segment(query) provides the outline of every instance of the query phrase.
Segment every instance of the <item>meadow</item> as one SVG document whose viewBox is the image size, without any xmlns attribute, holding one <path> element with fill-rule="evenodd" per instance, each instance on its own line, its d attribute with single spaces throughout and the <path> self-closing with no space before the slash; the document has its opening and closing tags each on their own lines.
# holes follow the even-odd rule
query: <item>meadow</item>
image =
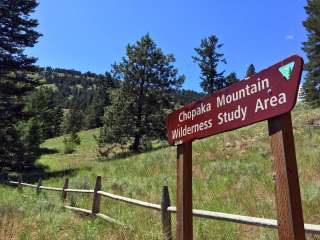
<svg viewBox="0 0 320 240">
<path fill-rule="evenodd" d="M 193 208 L 267 218 L 276 218 L 276 210 L 269 140 L 266 121 L 251 126 L 193 142 Z M 116 154 L 109 158 L 98 157 L 97 145 L 94 136 L 98 134 L 98 129 L 80 132 L 81 143 L 73 154 L 63 154 L 63 136 L 47 140 L 42 146 L 46 150 L 36 163 L 45 170 L 32 172 L 23 176 L 24 182 L 36 182 L 40 173 L 43 178 L 43 186 L 63 187 L 64 178 L 69 177 L 69 188 L 93 189 L 96 175 L 102 176 L 102 185 L 104 191 L 154 203 L 160 203 L 162 185 L 168 185 L 172 204 L 175 204 L 176 172 L 176 149 L 165 142 L 154 142 L 153 148 L 146 152 L 138 154 Z M 38 239 L 138 239 L 162 239 L 160 213 L 103 198 L 100 211 L 124 223 L 126 227 L 120 226 L 72 212 L 63 208 L 59 193 L 42 191 L 39 196 L 34 189 L 24 188 L 21 194 L 16 188 L 0 184 L 0 239 L 17 239 L 21 240 Z M 320 224 L 320 130 L 310 125 L 314 121 L 320 119 L 320 109 L 310 109 L 299 103 L 292 114 L 304 216 L 305 223 Z M 277 239 L 277 231 L 275 230 L 219 221 L 194 218 L 194 239 Z M 92 200 L 90 195 L 68 194 L 68 205 L 90 209 Z M 320 239 L 320 237 L 308 235 L 308 239 Z M 175 217 L 173 213 L 172 222 L 175 227 Z"/>
</svg>

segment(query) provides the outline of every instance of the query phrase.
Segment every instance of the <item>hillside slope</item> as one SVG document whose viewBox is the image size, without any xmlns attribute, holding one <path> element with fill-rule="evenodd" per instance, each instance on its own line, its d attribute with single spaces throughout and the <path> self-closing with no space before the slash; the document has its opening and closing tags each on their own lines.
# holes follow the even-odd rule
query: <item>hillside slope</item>
<svg viewBox="0 0 320 240">
<path fill-rule="evenodd" d="M 193 144 L 193 208 L 261 217 L 276 218 L 274 191 L 269 141 L 265 122 L 198 141 Z M 101 221 L 83 217 L 62 209 L 60 197 L 57 193 L 42 193 L 38 197 L 33 189 L 27 189 L 21 194 L 11 187 L 0 186 L 0 239 L 23 239 L 162 239 L 159 213 L 133 206 L 109 200 L 103 200 L 101 211 L 125 223 L 129 227 L 125 228 Z M 39 165 L 46 166 L 43 185 L 62 187 L 64 177 L 70 177 L 70 187 L 93 189 L 96 175 L 102 175 L 102 190 L 155 203 L 160 203 L 161 190 L 164 183 L 169 186 L 172 203 L 175 204 L 175 181 L 176 153 L 174 147 L 170 147 L 165 143 L 157 143 L 152 151 L 136 155 L 119 156 L 108 160 L 98 159 L 94 136 L 98 130 L 80 132 L 81 144 L 72 155 L 63 154 L 62 137 L 47 140 L 42 146 L 48 150 L 38 161 Z M 305 223 L 320 224 L 320 147 L 320 133 L 317 129 L 309 128 L 307 123 L 320 118 L 320 109 L 308 110 L 302 105 L 296 107 L 293 113 L 293 121 Z M 275 230 L 230 223 L 194 218 L 195 239 L 277 239 Z M 68 204 L 91 209 L 91 198 L 86 195 L 69 194 Z M 31 182 L 33 177 L 24 177 Z M 175 223 L 174 214 L 171 222 Z M 311 235 L 309 239 L 317 239 Z"/>
</svg>

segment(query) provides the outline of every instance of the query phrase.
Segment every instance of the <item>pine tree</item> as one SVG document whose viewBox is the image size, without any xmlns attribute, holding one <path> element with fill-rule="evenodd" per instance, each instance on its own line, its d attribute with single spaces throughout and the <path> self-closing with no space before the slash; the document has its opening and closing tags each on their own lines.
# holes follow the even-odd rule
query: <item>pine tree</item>
<svg viewBox="0 0 320 240">
<path fill-rule="evenodd" d="M 90 104 L 87 108 L 85 113 L 85 124 L 87 129 L 95 128 L 103 126 L 102 125 L 102 119 L 104 112 L 105 107 L 110 104 L 109 93 L 111 88 L 115 87 L 112 77 L 110 73 L 106 72 L 104 77 L 99 78 L 95 83 L 95 89 L 93 92 L 93 96 Z"/>
<path fill-rule="evenodd" d="M 61 107 L 57 106 L 54 101 L 55 95 L 55 91 L 48 87 L 41 87 L 33 91 L 31 95 L 27 98 L 27 102 L 26 106 L 27 112 L 32 114 L 38 121 L 41 130 L 42 140 L 54 137 L 60 135 L 61 131 L 61 126 L 63 118 L 63 112 Z"/>
<path fill-rule="evenodd" d="M 36 59 L 32 57 L 28 57 L 24 52 L 25 48 L 33 47 L 40 35 L 35 29 L 38 24 L 37 20 L 30 18 L 30 15 L 34 10 L 38 4 L 36 0 L 1 0 L 0 5 L 0 113 L 0 167 L 10 166 L 14 162 L 22 160 L 21 151 L 20 151 L 22 143 L 19 141 L 20 137 L 16 126 L 19 120 L 27 117 L 23 111 L 24 104 L 22 98 L 35 87 L 36 82 L 32 77 L 32 73 L 36 71 L 35 63 Z"/>
<path fill-rule="evenodd" d="M 239 79 L 237 77 L 235 72 L 231 72 L 226 78 L 226 82 L 227 86 L 229 86 L 239 81 Z"/>
<path fill-rule="evenodd" d="M 201 39 L 201 44 L 199 48 L 195 48 L 197 55 L 192 57 L 194 61 L 198 63 L 201 71 L 201 86 L 204 92 L 210 94 L 214 92 L 227 86 L 227 82 L 223 75 L 224 75 L 224 71 L 220 72 L 218 70 L 218 63 L 226 63 L 223 53 L 219 53 L 218 50 L 224 45 L 218 43 L 218 38 L 214 35 L 212 35 L 202 40 Z"/>
<path fill-rule="evenodd" d="M 253 64 L 250 64 L 247 69 L 245 76 L 245 78 L 248 78 L 253 75 L 257 73 L 256 72 L 255 68 Z"/>
<path fill-rule="evenodd" d="M 74 132 L 75 133 L 79 131 L 84 128 L 84 114 L 81 110 L 77 109 L 70 109 L 68 113 L 66 115 L 64 121 L 64 129 L 65 133 L 70 133 Z"/>
<path fill-rule="evenodd" d="M 136 152 L 149 143 L 149 139 L 161 138 L 165 138 L 165 119 L 168 110 L 173 108 L 173 96 L 172 91 L 176 90 L 180 88 L 184 80 L 184 76 L 177 76 L 178 70 L 173 66 L 174 58 L 171 54 L 166 55 L 156 45 L 148 34 L 140 39 L 136 44 L 128 45 L 126 51 L 127 56 L 123 58 L 121 63 L 112 65 L 113 77 L 121 82 L 120 88 L 112 93 L 111 100 L 111 106 L 107 107 L 104 117 L 104 124 L 101 129 L 99 143 L 102 145 L 110 143 L 131 143 L 131 149 Z"/>
<path fill-rule="evenodd" d="M 19 131 L 20 139 L 22 144 L 19 149 L 21 157 L 18 161 L 12 163 L 16 164 L 17 168 L 17 169 L 21 169 L 21 166 L 30 166 L 39 154 L 40 152 L 40 147 L 39 147 L 42 142 L 42 133 L 40 125 L 37 118 L 35 117 L 31 117 L 33 118 L 28 119 L 28 121 L 20 121 L 17 127 L 18 127 Z"/>
<path fill-rule="evenodd" d="M 200 99 L 204 97 L 205 95 L 204 93 L 200 93 L 192 90 L 181 89 L 183 90 L 176 91 L 172 93 L 174 96 L 174 101 L 178 107 L 183 106 L 184 106 L 192 102 Z"/>
<path fill-rule="evenodd" d="M 303 24 L 309 34 L 307 34 L 308 40 L 303 43 L 303 49 L 308 57 L 308 61 L 305 65 L 305 69 L 307 72 L 303 86 L 304 100 L 313 106 L 320 106 L 320 0 L 308 0 L 306 5 L 305 10 L 307 14 L 307 19 L 303 23 Z"/>
</svg>

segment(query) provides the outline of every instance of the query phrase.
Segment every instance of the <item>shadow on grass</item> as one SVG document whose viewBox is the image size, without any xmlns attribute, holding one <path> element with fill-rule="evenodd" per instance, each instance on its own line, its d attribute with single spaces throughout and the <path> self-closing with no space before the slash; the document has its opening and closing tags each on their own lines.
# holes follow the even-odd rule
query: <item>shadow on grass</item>
<svg viewBox="0 0 320 240">
<path fill-rule="evenodd" d="M 4 182 L 8 180 L 17 181 L 18 181 L 20 175 L 22 179 L 22 182 L 29 183 L 36 183 L 40 180 L 38 179 L 45 180 L 53 178 L 61 178 L 72 177 L 76 175 L 80 170 L 85 170 L 89 171 L 93 168 L 89 167 L 81 168 L 70 168 L 62 170 L 54 171 L 48 171 L 48 167 L 47 166 L 39 165 L 32 165 L 34 166 L 29 166 L 29 167 L 20 172 L 10 172 L 12 171 L 4 172 L 0 172 L 0 182 Z"/>
<path fill-rule="evenodd" d="M 166 145 L 165 144 L 158 146 L 145 150 L 137 152 L 129 151 L 130 150 L 114 153 L 113 152 L 112 156 L 99 156 L 97 160 L 101 162 L 105 162 L 109 161 L 118 160 L 123 158 L 127 158 L 132 156 L 144 153 L 151 153 L 151 152 L 170 147 L 170 145 Z"/>
<path fill-rule="evenodd" d="M 9 179 L 14 181 L 18 180 L 18 176 L 21 176 L 23 181 L 29 183 L 33 183 L 39 180 L 40 178 L 45 180 L 46 179 L 60 177 L 69 176 L 73 176 L 81 169 L 75 168 L 71 168 L 63 170 L 57 171 L 50 171 L 48 166 L 41 164 L 37 163 L 37 159 L 42 155 L 47 154 L 47 155 L 51 154 L 55 154 L 59 152 L 57 149 L 44 148 L 40 148 L 36 154 L 29 156 L 29 159 L 26 161 L 19 161 L 12 163 L 6 165 L 6 163 L 1 163 L 0 170 L 0 180 L 4 181 Z"/>
<path fill-rule="evenodd" d="M 7 180 L 18 181 L 18 176 L 21 176 L 22 180 L 22 182 L 31 183 L 35 183 L 39 181 L 39 179 L 45 180 L 47 179 L 60 177 L 61 178 L 66 177 L 70 177 L 75 176 L 80 169 L 78 168 L 72 168 L 63 170 L 55 171 L 46 171 L 46 168 L 42 168 L 38 167 L 40 168 L 34 168 L 31 170 L 25 171 L 18 174 L 18 175 L 14 173 L 6 173 L 8 174 L 3 173 L 2 180 Z"/>
<path fill-rule="evenodd" d="M 59 153 L 60 152 L 56 149 L 44 148 L 40 148 L 39 153 L 39 155 L 47 154 L 46 155 Z"/>
</svg>

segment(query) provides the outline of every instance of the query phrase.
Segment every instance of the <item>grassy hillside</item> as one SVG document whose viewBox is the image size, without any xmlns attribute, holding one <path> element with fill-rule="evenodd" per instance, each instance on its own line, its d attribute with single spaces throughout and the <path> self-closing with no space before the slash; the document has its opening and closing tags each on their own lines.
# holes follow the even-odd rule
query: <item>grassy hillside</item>
<svg viewBox="0 0 320 240">
<path fill-rule="evenodd" d="M 274 190 L 269 142 L 265 122 L 235 131 L 211 137 L 194 143 L 193 154 L 193 208 L 270 218 L 276 218 Z M 7 186 L 0 186 L 0 239 L 162 239 L 159 213 L 110 200 L 102 200 L 102 212 L 125 223 L 126 228 L 86 217 L 62 209 L 60 197 L 57 193 L 42 192 L 38 197 L 34 190 L 25 188 L 22 194 L 15 189 Z M 175 204 L 175 181 L 176 153 L 174 147 L 170 147 L 163 143 L 156 143 L 154 150 L 145 153 L 104 160 L 97 158 L 96 145 L 94 139 L 97 130 L 81 132 L 81 144 L 72 155 L 63 154 L 62 137 L 51 139 L 42 144 L 48 151 L 37 162 L 45 168 L 43 185 L 62 187 L 64 177 L 70 177 L 70 187 L 83 188 L 93 188 L 95 177 L 101 174 L 103 190 L 114 193 L 159 204 L 162 186 L 168 184 L 172 201 Z M 298 106 L 293 113 L 293 121 L 305 223 L 320 224 L 320 132 L 316 129 L 310 129 L 307 123 L 320 118 L 320 109 L 308 110 L 303 106 Z M 277 239 L 275 230 L 217 221 L 194 218 L 195 239 Z M 91 208 L 91 198 L 86 195 L 69 194 L 68 204 L 85 208 Z M 309 235 L 311 240 L 316 238 Z M 173 224 L 175 219 L 173 214 Z"/>
</svg>

